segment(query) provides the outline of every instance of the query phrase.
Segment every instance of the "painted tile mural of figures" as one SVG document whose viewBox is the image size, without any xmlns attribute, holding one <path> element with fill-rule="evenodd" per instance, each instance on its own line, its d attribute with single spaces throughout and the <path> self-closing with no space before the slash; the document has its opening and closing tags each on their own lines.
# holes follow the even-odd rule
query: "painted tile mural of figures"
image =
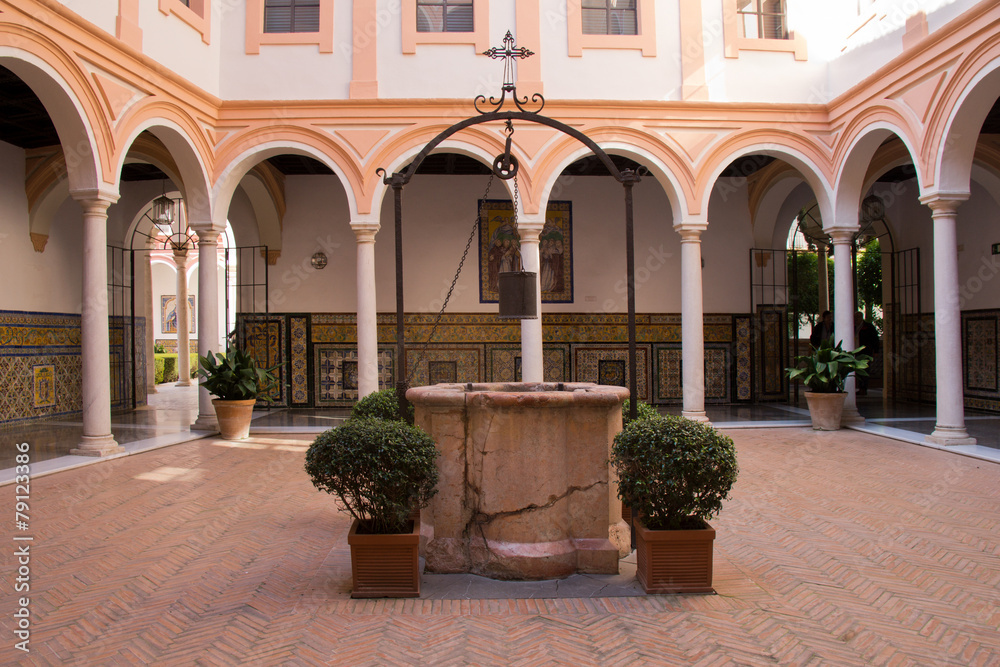
<svg viewBox="0 0 1000 667">
<path fill-rule="evenodd" d="M 480 301 L 484 303 L 497 302 L 499 298 L 498 291 L 499 273 L 522 270 L 520 251 L 520 237 L 514 225 L 512 202 L 488 199 L 481 207 L 484 212 L 484 219 L 480 227 Z M 567 303 L 573 300 L 572 226 L 571 201 L 554 201 L 549 203 L 545 224 L 539 238 L 540 268 L 540 279 L 543 302 L 556 303 Z"/>
<path fill-rule="evenodd" d="M 161 332 L 164 334 L 177 334 L 177 322 L 176 295 L 161 295 Z M 195 333 L 196 320 L 195 301 L 195 295 L 188 295 L 189 307 L 189 333 Z"/>
</svg>

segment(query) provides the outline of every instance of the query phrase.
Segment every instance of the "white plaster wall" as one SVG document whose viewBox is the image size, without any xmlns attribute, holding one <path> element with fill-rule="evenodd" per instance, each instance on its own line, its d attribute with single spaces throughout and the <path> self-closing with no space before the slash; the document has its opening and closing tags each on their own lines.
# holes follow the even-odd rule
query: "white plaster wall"
<svg viewBox="0 0 1000 667">
<path fill-rule="evenodd" d="M 545 84 L 544 94 L 551 99 L 676 100 L 680 99 L 682 79 L 680 58 L 679 7 L 673 2 L 656 2 L 656 57 L 644 57 L 640 51 L 632 49 L 583 49 L 581 56 L 569 57 L 565 2 L 547 2 L 543 1 L 541 24 L 542 62 L 542 77 Z"/>
<path fill-rule="evenodd" d="M 162 339 L 177 340 L 177 333 L 163 333 L 162 324 L 162 295 L 177 295 L 177 276 L 176 267 L 160 258 L 155 258 L 152 264 L 154 340 Z M 187 272 L 188 295 L 195 295 L 194 327 L 196 332 L 190 335 L 191 342 L 197 340 L 199 328 L 197 321 L 197 313 L 200 294 L 197 273 L 197 261 L 189 262 Z M 220 309 L 224 307 L 224 301 L 220 301 Z M 196 347 L 192 344 L 192 351 L 196 351 Z"/>
<path fill-rule="evenodd" d="M 94 2 L 94 0 L 62 0 L 61 4 L 98 28 L 111 35 L 115 35 L 116 21 L 118 13 L 118 3 L 105 0 L 104 2 Z M 45 15 L 37 17 L 43 20 Z"/>
<path fill-rule="evenodd" d="M 748 283 L 750 277 L 749 250 L 754 245 L 747 202 L 746 178 L 725 178 L 727 188 L 716 187 L 709 202 L 708 214 L 709 226 L 702 236 L 703 280 L 703 305 L 705 313 L 729 313 L 750 312 L 750 291 Z"/>
<path fill-rule="evenodd" d="M 962 310 L 968 310 L 1000 308 L 1000 255 L 991 255 L 991 244 L 1000 243 L 1000 210 L 996 203 L 982 187 L 973 181 L 970 199 L 958 208 L 957 240 L 959 247 L 959 283 Z"/>
<path fill-rule="evenodd" d="M 59 209 L 54 217 L 46 247 L 42 254 L 34 251 L 29 234 L 28 207 L 24 187 L 25 167 L 24 150 L 0 141 L 0 283 L 6 287 L 0 293 L 0 310 L 14 310 L 80 314 L 82 263 L 82 211 L 75 201 L 68 199 Z"/>
<path fill-rule="evenodd" d="M 232 9 L 224 13 L 219 30 L 221 62 L 218 68 L 220 97 L 229 100 L 254 100 L 344 99 L 348 97 L 352 71 L 351 45 L 352 35 L 352 2 L 334 2 L 334 53 L 320 53 L 318 45 L 261 45 L 259 54 L 246 54 L 246 2 L 233 3 Z M 380 77 L 393 76 L 391 68 L 384 68 L 381 58 L 378 65 Z"/>
<path fill-rule="evenodd" d="M 242 10 L 245 14 L 244 3 L 235 3 L 224 0 L 214 0 L 210 25 L 210 43 L 206 44 L 199 32 L 173 13 L 165 15 L 159 11 L 157 0 L 142 0 L 139 4 L 139 25 L 142 30 L 142 49 L 143 53 L 180 75 L 186 80 L 213 95 L 220 95 L 220 24 L 230 24 Z"/>
<path fill-rule="evenodd" d="M 380 26 L 378 49 L 379 95 L 385 98 L 446 98 L 473 99 L 477 94 L 498 95 L 503 79 L 503 65 L 501 60 L 493 60 L 478 53 L 473 44 L 417 44 L 415 54 L 402 54 L 400 0 L 384 0 L 378 4 L 385 12 L 386 22 Z M 499 47 L 507 30 L 515 31 L 514 2 L 491 2 L 490 6 L 489 29 L 489 45 Z"/>
<path fill-rule="evenodd" d="M 349 210 L 346 194 L 337 176 L 288 176 L 285 182 L 287 208 L 283 225 L 281 256 L 269 271 L 269 297 L 271 310 L 278 312 L 356 312 L 356 246 L 354 234 L 350 227 Z M 312 255 L 317 252 L 326 253 L 328 265 L 319 271 L 311 265 Z"/>
</svg>

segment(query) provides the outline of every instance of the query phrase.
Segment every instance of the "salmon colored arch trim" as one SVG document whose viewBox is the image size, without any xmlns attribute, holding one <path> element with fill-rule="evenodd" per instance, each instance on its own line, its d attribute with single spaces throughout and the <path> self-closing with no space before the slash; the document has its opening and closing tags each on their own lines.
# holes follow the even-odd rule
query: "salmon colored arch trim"
<svg viewBox="0 0 1000 667">
<path fill-rule="evenodd" d="M 858 113 L 852 116 L 842 128 L 833 150 L 833 160 L 838 172 L 841 164 L 846 160 L 849 153 L 859 137 L 867 133 L 874 124 L 881 123 L 891 127 L 884 128 L 899 136 L 908 145 L 917 145 L 913 138 L 920 137 L 920 128 L 913 126 L 908 114 L 903 111 L 895 104 L 890 101 L 884 101 L 866 107 Z"/>
<path fill-rule="evenodd" d="M 142 132 L 158 126 L 164 126 L 162 121 L 171 121 L 178 127 L 169 129 L 180 132 L 187 140 L 192 151 L 198 158 L 206 180 L 214 160 L 213 150 L 201 126 L 181 107 L 169 101 L 157 99 L 142 101 L 127 114 L 120 124 L 116 136 L 117 147 L 113 157 L 117 165 L 121 165 L 138 137 Z"/>
<path fill-rule="evenodd" d="M 832 165 L 828 152 L 823 150 L 821 143 L 811 140 L 793 130 L 781 130 L 752 128 L 726 138 L 716 146 L 712 147 L 696 169 L 696 178 L 701 192 L 707 186 L 711 188 L 718 176 L 729 163 L 741 156 L 764 151 L 778 155 L 784 155 L 797 160 L 801 159 L 811 163 L 814 173 L 829 184 L 833 176 Z M 795 150 L 801 155 L 794 155 Z"/>
<path fill-rule="evenodd" d="M 211 5 L 212 0 L 188 0 L 187 4 L 178 0 L 158 0 L 158 10 L 165 15 L 173 14 L 200 34 L 202 41 L 206 44 L 210 44 L 211 33 L 210 28 L 212 10 Z"/>
<path fill-rule="evenodd" d="M 945 84 L 942 90 L 941 103 L 934 108 L 928 118 L 921 148 L 921 153 L 934 156 L 934 163 L 930 165 L 925 177 L 929 182 L 921 184 L 927 189 L 934 187 L 937 176 L 938 161 L 942 159 L 948 149 L 947 140 L 952 120 L 959 111 L 960 102 L 972 89 L 973 82 L 1000 70 L 1000 35 L 995 35 L 990 42 L 956 67 L 954 74 Z M 993 63 L 997 63 L 989 72 L 985 72 L 987 66 Z"/>
<path fill-rule="evenodd" d="M 0 23 L 0 39 L 9 35 L 12 48 L 39 59 L 58 74 L 63 85 L 58 85 L 64 94 L 74 99 L 78 117 L 85 130 L 89 130 L 88 144 L 91 139 L 97 145 L 86 147 L 89 151 L 97 153 L 97 159 L 94 163 L 96 177 L 102 184 L 113 185 L 117 179 L 112 175 L 112 164 L 109 157 L 113 146 L 112 131 L 100 103 L 99 96 L 88 73 L 82 68 L 75 57 L 61 48 L 49 37 L 24 24 Z M 21 61 L 32 67 L 38 67 L 29 60 L 9 55 L 2 57 Z M 40 70 L 44 76 L 52 78 L 49 73 Z M 83 117 L 78 114 L 82 109 Z"/>
<path fill-rule="evenodd" d="M 349 200 L 359 207 L 358 213 L 365 214 L 369 211 L 361 210 L 364 192 L 363 185 L 364 180 L 360 165 L 353 159 L 349 150 L 343 146 L 329 133 L 309 126 L 304 127 L 285 125 L 248 128 L 227 141 L 223 150 L 216 154 L 214 168 L 210 175 L 211 186 L 213 190 L 218 189 L 220 179 L 234 164 L 248 160 L 259 152 L 261 144 L 288 144 L 289 151 L 300 150 L 291 144 L 296 143 L 314 149 L 342 171 L 348 183 L 342 183 Z M 251 170 L 252 165 L 243 171 L 243 175 Z"/>
<path fill-rule="evenodd" d="M 685 206 L 693 194 L 693 182 L 690 171 L 684 162 L 665 144 L 652 135 L 639 129 L 616 126 L 599 126 L 585 128 L 585 134 L 612 155 L 617 151 L 631 151 L 638 157 L 657 161 L 664 167 L 664 171 L 672 175 L 676 181 L 664 184 L 657 177 L 657 181 L 673 205 L 675 200 L 678 206 Z M 545 184 L 554 183 L 566 168 L 572 164 L 573 156 L 582 148 L 587 148 L 572 137 L 562 136 L 547 150 L 545 159 L 540 161 L 536 168 L 540 182 Z"/>
</svg>

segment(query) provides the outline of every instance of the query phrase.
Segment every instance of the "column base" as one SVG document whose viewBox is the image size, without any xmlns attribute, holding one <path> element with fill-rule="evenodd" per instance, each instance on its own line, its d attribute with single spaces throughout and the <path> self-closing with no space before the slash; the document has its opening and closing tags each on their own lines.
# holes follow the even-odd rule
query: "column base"
<svg viewBox="0 0 1000 667">
<path fill-rule="evenodd" d="M 933 433 L 925 437 L 925 441 L 935 444 L 945 446 L 968 445 L 975 445 L 978 441 L 974 438 L 969 436 L 967 430 L 964 428 L 936 426 Z"/>
<path fill-rule="evenodd" d="M 81 442 L 77 448 L 70 450 L 70 454 L 74 455 L 89 456 L 106 456 L 114 454 L 124 453 L 125 449 L 118 444 L 111 434 L 106 436 L 81 436 Z"/>
<path fill-rule="evenodd" d="M 183 387 L 192 386 L 193 383 L 190 380 L 186 381 L 179 381 L 173 386 Z"/>
<path fill-rule="evenodd" d="M 147 386 L 147 394 L 156 394 L 159 392 L 158 391 L 155 384 Z"/>
<path fill-rule="evenodd" d="M 219 431 L 219 426 L 217 418 L 214 412 L 210 415 L 200 414 L 190 428 L 194 430 L 205 431 Z"/>
<path fill-rule="evenodd" d="M 681 416 L 691 420 L 701 422 L 708 423 L 709 420 L 705 411 L 686 411 L 682 410 Z"/>
<path fill-rule="evenodd" d="M 866 423 L 865 419 L 859 412 L 856 407 L 845 407 L 841 419 L 841 423 L 844 425 L 862 425 Z"/>
</svg>

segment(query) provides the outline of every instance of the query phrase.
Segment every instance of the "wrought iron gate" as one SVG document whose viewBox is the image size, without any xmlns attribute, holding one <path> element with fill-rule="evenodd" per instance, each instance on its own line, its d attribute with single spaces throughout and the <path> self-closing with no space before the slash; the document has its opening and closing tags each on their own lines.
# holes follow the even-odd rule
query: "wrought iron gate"
<svg viewBox="0 0 1000 667">
<path fill-rule="evenodd" d="M 111 395 L 111 407 L 113 411 L 122 412 L 132 410 L 146 402 L 145 361 L 145 327 L 150 326 L 144 317 L 136 317 L 135 250 L 108 245 L 107 250 L 108 282 L 108 299 Z"/>
<path fill-rule="evenodd" d="M 920 258 L 919 247 L 892 253 L 891 270 L 891 303 L 886 307 L 884 340 L 887 344 L 885 354 L 888 366 L 886 376 L 886 395 L 894 398 L 920 402 L 926 398 L 925 394 L 931 394 L 934 382 L 933 377 L 926 377 L 924 373 L 933 372 L 934 336 L 932 315 L 921 313 Z"/>
<path fill-rule="evenodd" d="M 286 356 L 284 333 L 284 315 L 270 315 L 268 293 L 268 247 L 261 245 L 226 248 L 226 315 L 227 329 L 235 320 L 235 329 L 229 331 L 226 339 L 231 344 L 235 343 L 254 357 L 259 365 L 269 368 L 282 363 Z M 287 387 L 287 368 L 283 365 L 275 371 L 279 381 L 269 394 L 270 402 L 262 397 L 261 404 L 276 407 L 288 406 Z M 230 269 L 235 261 L 235 273 Z"/>
</svg>

